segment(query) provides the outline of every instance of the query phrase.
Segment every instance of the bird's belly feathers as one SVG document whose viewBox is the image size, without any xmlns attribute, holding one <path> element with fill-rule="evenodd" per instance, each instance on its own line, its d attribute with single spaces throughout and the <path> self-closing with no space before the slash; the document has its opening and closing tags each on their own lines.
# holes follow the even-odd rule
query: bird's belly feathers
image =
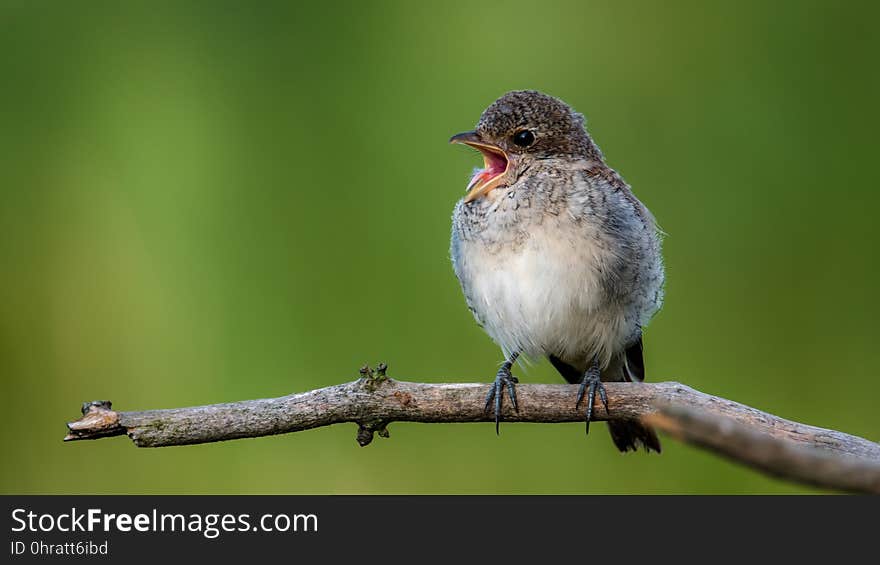
<svg viewBox="0 0 880 565">
<path fill-rule="evenodd" d="M 585 366 L 593 355 L 598 355 L 603 365 L 607 364 L 614 353 L 621 351 L 632 329 L 628 326 L 625 306 L 606 297 L 602 278 L 612 271 L 613 257 L 601 240 L 579 237 L 573 240 L 540 228 L 519 245 L 514 247 L 487 246 L 475 241 L 461 242 L 456 269 L 469 303 L 479 321 L 487 332 L 507 353 L 518 349 L 532 357 L 554 354 L 572 364 Z"/>
</svg>

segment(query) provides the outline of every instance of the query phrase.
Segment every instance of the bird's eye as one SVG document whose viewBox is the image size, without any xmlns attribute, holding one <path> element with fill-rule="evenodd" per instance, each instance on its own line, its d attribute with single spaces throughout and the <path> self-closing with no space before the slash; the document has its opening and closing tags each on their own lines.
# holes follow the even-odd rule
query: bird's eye
<svg viewBox="0 0 880 565">
<path fill-rule="evenodd" d="M 521 147 L 527 147 L 534 143 L 535 139 L 534 135 L 531 131 L 527 130 L 520 130 L 514 134 L 513 139 L 515 144 Z"/>
</svg>

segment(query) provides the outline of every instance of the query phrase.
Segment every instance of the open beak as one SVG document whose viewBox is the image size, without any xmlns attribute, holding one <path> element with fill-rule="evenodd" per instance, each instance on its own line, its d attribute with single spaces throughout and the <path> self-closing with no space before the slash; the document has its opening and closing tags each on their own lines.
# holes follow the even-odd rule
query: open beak
<svg viewBox="0 0 880 565">
<path fill-rule="evenodd" d="M 497 146 L 483 142 L 477 132 L 471 131 L 454 135 L 449 142 L 467 145 L 480 151 L 484 159 L 484 168 L 476 171 L 467 188 L 468 192 L 464 200 L 467 203 L 486 195 L 500 184 L 509 167 L 510 160 L 505 152 Z"/>
</svg>

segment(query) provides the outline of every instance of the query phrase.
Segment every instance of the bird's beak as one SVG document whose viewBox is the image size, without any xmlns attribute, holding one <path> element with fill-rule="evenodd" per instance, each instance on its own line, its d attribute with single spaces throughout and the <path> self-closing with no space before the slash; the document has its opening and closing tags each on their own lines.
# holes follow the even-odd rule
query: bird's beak
<svg viewBox="0 0 880 565">
<path fill-rule="evenodd" d="M 471 131 L 455 135 L 450 138 L 450 143 L 455 143 L 467 145 L 480 151 L 484 159 L 484 168 L 476 171 L 467 188 L 467 193 L 464 200 L 467 203 L 486 195 L 500 184 L 509 167 L 510 160 L 507 154 L 501 148 L 483 141 L 477 132 Z"/>
</svg>

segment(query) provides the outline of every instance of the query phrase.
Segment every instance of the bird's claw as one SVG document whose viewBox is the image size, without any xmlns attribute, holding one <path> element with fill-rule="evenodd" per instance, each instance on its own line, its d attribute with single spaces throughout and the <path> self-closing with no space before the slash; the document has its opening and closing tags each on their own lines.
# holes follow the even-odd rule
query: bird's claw
<svg viewBox="0 0 880 565">
<path fill-rule="evenodd" d="M 519 380 L 511 374 L 511 368 L 509 364 L 505 363 L 498 372 L 494 382 L 491 386 L 486 396 L 484 411 L 488 411 L 494 399 L 494 411 L 496 427 L 496 434 L 500 434 L 500 422 L 502 402 L 502 397 L 506 388 L 510 400 L 514 410 L 518 412 L 518 409 L 515 386 Z"/>
<path fill-rule="evenodd" d="M 585 374 L 579 388 L 576 403 L 576 408 L 579 407 L 584 398 L 585 394 L 587 395 L 587 405 L 585 413 L 586 427 L 586 432 L 588 435 L 597 391 L 607 414 L 608 412 L 608 406 L 607 397 L 604 385 L 601 380 L 601 375 L 598 363 L 594 362 Z"/>
</svg>

